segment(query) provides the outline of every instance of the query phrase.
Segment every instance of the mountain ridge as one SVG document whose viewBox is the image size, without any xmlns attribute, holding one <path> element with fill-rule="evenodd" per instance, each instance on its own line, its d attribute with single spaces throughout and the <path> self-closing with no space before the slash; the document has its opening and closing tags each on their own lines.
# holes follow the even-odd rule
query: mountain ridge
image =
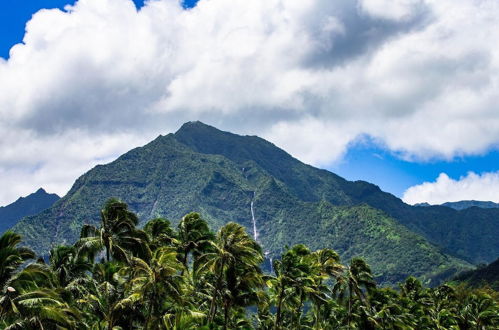
<svg viewBox="0 0 499 330">
<path fill-rule="evenodd" d="M 377 186 L 362 181 L 350 182 L 328 171 L 314 168 L 301 162 L 269 142 L 255 136 L 242 136 L 222 131 L 199 122 L 185 124 L 174 134 L 162 135 L 144 146 L 131 150 L 109 164 L 97 166 L 78 178 L 68 193 L 51 208 L 36 216 L 27 217 L 14 229 L 24 235 L 29 245 L 40 251 L 47 251 L 53 244 L 72 243 L 78 236 L 82 223 L 96 224 L 99 220 L 99 210 L 108 197 L 122 198 L 139 216 L 141 223 L 155 216 L 165 216 L 175 222 L 186 213 L 193 211 L 200 212 L 215 230 L 228 221 L 240 222 L 254 235 L 253 229 L 256 224 L 259 241 L 271 256 L 278 256 L 284 246 L 303 242 L 312 247 L 321 245 L 336 249 L 345 258 L 360 254 L 371 263 L 378 277 L 387 283 L 393 283 L 410 274 L 414 274 L 428 281 L 471 266 L 465 262 L 445 254 L 435 241 L 428 242 L 424 231 L 410 228 L 411 208 L 393 195 L 382 192 Z M 392 215 L 408 210 L 408 217 L 402 219 Z"/>
<path fill-rule="evenodd" d="M 455 209 L 456 210 L 462 210 L 473 207 L 484 208 L 499 208 L 499 203 L 497 203 L 490 201 L 467 200 L 461 200 L 463 201 L 450 202 L 446 202 L 441 204 L 433 205 L 430 204 L 426 202 L 414 204 L 414 206 L 422 207 L 435 206 L 444 206 Z"/>
<path fill-rule="evenodd" d="M 264 167 L 271 169 L 270 173 L 292 186 L 297 187 L 299 195 L 307 192 L 309 197 L 314 196 L 316 201 L 324 198 L 337 205 L 354 205 L 362 203 L 366 203 L 374 208 L 382 210 L 412 230 L 422 235 L 431 242 L 442 247 L 446 252 L 475 264 L 491 262 L 499 255 L 499 240 L 494 237 L 499 237 L 499 208 L 481 212 L 481 210 L 471 211 L 465 209 L 457 213 L 455 209 L 439 206 L 432 206 L 428 208 L 417 208 L 404 203 L 401 199 L 389 193 L 383 191 L 376 185 L 363 181 L 348 181 L 329 171 L 314 168 L 297 160 L 283 150 L 278 148 L 280 152 L 285 155 L 284 159 L 286 163 L 275 161 Z M 220 148 L 226 144 L 219 140 L 215 143 L 209 144 L 205 136 L 221 132 L 215 128 L 200 122 L 190 122 L 185 124 L 175 133 L 176 137 L 180 136 L 180 141 L 204 153 L 221 153 L 240 162 L 244 158 L 240 154 L 248 154 L 245 148 L 243 152 L 235 148 Z M 326 188 L 325 192 L 317 182 L 321 179 L 315 176 L 314 182 L 310 184 L 310 175 L 304 180 L 297 180 L 293 171 L 296 167 L 300 168 L 299 173 L 310 171 L 322 174 L 318 176 L 327 181 L 321 186 Z M 221 136 L 225 137 L 230 136 L 240 139 L 245 137 L 227 132 L 222 132 Z M 249 136 L 252 140 L 261 140 L 268 146 L 277 147 L 269 142 L 257 137 Z M 446 231 L 451 231 L 451 240 L 445 237 Z M 469 218 L 474 218 L 478 221 L 469 222 Z M 335 187 L 334 194 L 329 189 Z M 438 219 L 445 218 L 445 222 Z M 182 138 L 187 135 L 189 139 Z M 273 168 L 277 162 L 277 168 Z M 318 195 L 316 190 L 321 191 Z"/>
<path fill-rule="evenodd" d="M 18 221 L 27 216 L 34 215 L 53 205 L 60 197 L 55 194 L 48 194 L 43 188 L 39 188 L 36 192 L 24 197 L 20 197 L 14 202 L 5 206 L 0 207 L 0 234 L 15 225 Z"/>
</svg>

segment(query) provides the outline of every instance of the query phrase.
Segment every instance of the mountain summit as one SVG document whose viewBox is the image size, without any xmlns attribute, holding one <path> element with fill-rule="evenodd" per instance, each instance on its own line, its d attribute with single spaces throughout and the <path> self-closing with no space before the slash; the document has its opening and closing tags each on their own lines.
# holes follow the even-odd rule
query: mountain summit
<svg viewBox="0 0 499 330">
<path fill-rule="evenodd" d="M 393 283 L 413 274 L 429 281 L 436 281 L 470 265 L 466 262 L 484 262 L 494 260 L 499 254 L 498 210 L 490 209 L 481 213 L 474 209 L 458 211 L 445 207 L 418 208 L 407 205 L 393 195 L 382 192 L 377 186 L 361 181 L 354 182 L 348 181 L 330 172 L 304 164 L 270 142 L 255 136 L 242 136 L 222 131 L 200 122 L 190 122 L 183 125 L 176 133 L 160 136 L 145 146 L 133 149 L 109 164 L 96 166 L 77 180 L 67 195 L 41 214 L 23 219 L 14 229 L 22 234 L 27 243 L 41 253 L 46 253 L 53 244 L 71 243 L 77 240 L 82 223 L 99 223 L 99 210 L 109 197 L 121 198 L 137 213 L 142 223 L 154 217 L 163 216 L 175 223 L 185 214 L 192 211 L 199 212 L 215 230 L 231 220 L 242 224 L 263 247 L 269 257 L 280 255 L 284 246 L 305 243 L 312 249 L 327 247 L 337 250 L 344 259 L 362 255 L 371 265 L 380 282 Z"/>
<path fill-rule="evenodd" d="M 21 197 L 13 203 L 3 207 L 0 207 L 0 234 L 15 225 L 18 221 L 24 217 L 37 214 L 53 205 L 60 197 L 55 194 L 48 194 L 43 188 L 39 188 L 36 192 L 25 197 Z"/>
</svg>

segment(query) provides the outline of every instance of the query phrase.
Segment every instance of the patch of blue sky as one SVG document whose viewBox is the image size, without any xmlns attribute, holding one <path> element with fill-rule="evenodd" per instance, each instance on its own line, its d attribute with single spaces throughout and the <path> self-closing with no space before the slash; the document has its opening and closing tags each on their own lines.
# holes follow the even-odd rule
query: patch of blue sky
<svg viewBox="0 0 499 330">
<path fill-rule="evenodd" d="M 346 154 L 339 163 L 326 168 L 349 180 L 364 180 L 378 185 L 382 189 L 401 198 L 405 190 L 412 186 L 426 182 L 434 182 L 440 173 L 445 173 L 453 179 L 458 179 L 471 171 L 480 174 L 487 172 L 497 172 L 499 163 L 499 150 L 491 150 L 481 155 L 455 157 L 450 160 L 434 159 L 427 161 L 409 161 L 405 160 L 397 154 L 384 148 L 368 139 L 360 143 L 351 145 Z"/>
</svg>

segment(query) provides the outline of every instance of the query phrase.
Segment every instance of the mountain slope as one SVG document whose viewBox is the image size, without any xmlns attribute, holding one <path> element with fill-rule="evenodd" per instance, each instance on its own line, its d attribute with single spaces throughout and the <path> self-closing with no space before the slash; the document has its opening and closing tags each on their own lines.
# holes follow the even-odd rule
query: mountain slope
<svg viewBox="0 0 499 330">
<path fill-rule="evenodd" d="M 39 190 L 25 197 L 21 197 L 13 203 L 3 207 L 0 207 L 0 234 L 15 225 L 18 221 L 27 216 L 36 214 L 52 206 L 60 197 L 55 194 L 48 194 L 42 187 Z"/>
<path fill-rule="evenodd" d="M 488 265 L 479 267 L 475 270 L 468 271 L 461 274 L 454 279 L 457 281 L 464 282 L 474 287 L 479 287 L 485 285 L 489 285 L 495 290 L 499 291 L 499 258 Z"/>
<path fill-rule="evenodd" d="M 442 247 L 445 252 L 475 264 L 488 263 L 494 260 L 499 254 L 499 209 L 494 208 L 486 209 L 473 207 L 459 211 L 445 206 L 438 206 L 418 207 L 407 205 L 394 196 L 373 188 L 371 184 L 363 182 L 355 182 L 359 186 L 356 191 L 349 190 L 350 195 L 359 202 L 365 202 L 373 207 L 384 211 L 410 229 L 426 237 L 429 241 Z M 348 185 L 345 189 L 349 189 Z"/>
<path fill-rule="evenodd" d="M 445 206 L 452 208 L 456 210 L 461 210 L 466 209 L 471 207 L 488 208 L 499 208 L 499 203 L 495 203 L 490 201 L 485 201 L 467 200 L 463 200 L 465 201 L 451 202 L 447 202 L 440 205 Z"/>
<path fill-rule="evenodd" d="M 359 192 L 370 196 L 381 191 L 376 186 L 363 183 L 352 183 L 332 173 L 303 164 L 272 144 L 257 137 L 245 137 L 221 131 L 198 122 L 185 124 L 177 133 L 159 137 L 145 146 L 131 150 L 110 164 L 98 166 L 79 178 L 67 195 L 41 214 L 23 219 L 14 229 L 23 235 L 27 243 L 38 251 L 45 252 L 55 243 L 71 243 L 77 239 L 82 223 L 99 223 L 99 209 L 110 196 L 122 198 L 139 216 L 142 222 L 157 216 L 165 216 L 175 222 L 190 211 L 198 211 L 207 219 L 214 230 L 230 220 L 242 223 L 252 234 L 255 227 L 258 240 L 271 257 L 279 256 L 283 246 L 304 243 L 313 248 L 333 247 L 346 259 L 358 254 L 366 258 L 381 282 L 392 283 L 413 274 L 428 280 L 450 274 L 457 270 L 469 267 L 466 263 L 442 253 L 440 249 L 398 223 L 395 219 L 365 203 L 359 197 Z"/>
<path fill-rule="evenodd" d="M 452 202 L 448 202 L 438 205 L 441 206 L 445 206 L 459 211 L 462 210 L 473 207 L 483 208 L 487 209 L 488 208 L 499 208 L 499 203 L 496 203 L 489 201 L 464 200 L 462 201 Z M 421 207 L 427 207 L 432 206 L 432 205 L 426 202 L 422 202 L 424 203 L 420 203 L 414 204 L 414 206 Z"/>
<path fill-rule="evenodd" d="M 318 169 L 300 162 L 272 144 L 258 137 L 239 136 L 228 132 L 222 132 L 210 126 L 197 122 L 192 122 L 184 125 L 175 135 L 176 139 L 196 151 L 206 154 L 221 154 L 243 167 L 247 161 L 255 162 L 271 175 L 285 184 L 287 188 L 301 199 L 307 201 L 315 201 L 326 200 L 335 205 L 355 205 L 365 203 L 377 209 L 382 210 L 412 230 L 422 235 L 433 243 L 441 247 L 448 253 L 476 264 L 492 262 L 499 254 L 499 209 L 467 209 L 459 211 L 443 206 L 417 207 L 408 205 L 398 198 L 380 190 L 378 186 L 362 181 L 348 181 L 328 171 Z"/>
</svg>

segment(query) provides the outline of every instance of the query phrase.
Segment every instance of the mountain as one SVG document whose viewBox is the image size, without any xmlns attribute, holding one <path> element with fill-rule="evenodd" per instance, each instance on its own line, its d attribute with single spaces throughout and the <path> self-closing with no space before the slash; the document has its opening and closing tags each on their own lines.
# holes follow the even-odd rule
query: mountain
<svg viewBox="0 0 499 330">
<path fill-rule="evenodd" d="M 468 263 L 445 253 L 434 243 L 439 243 L 446 248 L 450 245 L 466 242 L 469 238 L 451 236 L 461 231 L 452 228 L 459 212 L 446 207 L 417 208 L 407 205 L 393 195 L 382 192 L 377 186 L 362 181 L 350 182 L 330 172 L 304 164 L 269 142 L 255 136 L 241 136 L 219 130 L 199 122 L 185 123 L 175 134 L 159 137 L 145 146 L 131 150 L 110 164 L 97 166 L 79 178 L 65 197 L 38 215 L 25 218 L 12 229 L 24 235 L 26 243 L 42 254 L 55 244 L 75 242 L 83 223 L 99 223 L 99 210 L 109 197 L 120 197 L 138 214 L 142 224 L 153 217 L 164 216 L 175 222 L 188 212 L 197 211 L 216 229 L 228 221 L 235 221 L 245 226 L 259 241 L 270 258 L 280 255 L 283 247 L 303 242 L 313 249 L 329 247 L 338 251 L 345 260 L 353 256 L 362 256 L 369 262 L 380 283 L 394 283 L 413 273 L 428 282 L 443 278 L 470 267 Z M 450 233 L 448 238 L 443 233 L 429 235 L 422 222 L 426 221 L 431 226 L 438 227 L 438 220 L 446 221 L 445 230 Z M 497 231 L 497 216 L 488 233 L 470 231 L 471 235 L 487 237 Z M 471 218 L 463 215 L 470 223 L 478 221 L 476 228 L 490 220 L 488 216 Z M 489 237 L 488 246 L 498 252 L 497 237 Z M 482 242 L 476 244 L 477 250 L 469 249 L 483 258 Z M 464 248 L 458 255 L 470 256 L 468 249 Z M 419 209 L 427 209 L 429 213 L 421 213 Z"/>
<path fill-rule="evenodd" d="M 456 210 L 461 210 L 466 209 L 471 207 L 486 208 L 499 208 L 499 203 L 495 203 L 490 201 L 483 201 L 467 200 L 463 200 L 465 201 L 451 202 L 447 202 L 440 205 L 445 206 L 452 208 Z"/>
<path fill-rule="evenodd" d="M 478 287 L 482 286 L 487 285 L 493 288 L 494 290 L 499 291 L 499 258 L 488 265 L 483 265 L 479 267 L 475 270 L 470 270 L 459 275 L 454 279 L 457 281 L 466 283 L 473 287 Z"/>
<path fill-rule="evenodd" d="M 178 141 L 203 154 L 221 154 L 240 165 L 249 160 L 254 161 L 279 181 L 283 183 L 303 200 L 308 201 L 326 200 L 335 205 L 356 205 L 364 203 L 383 211 L 410 229 L 422 235 L 431 242 L 443 248 L 445 252 L 475 264 L 492 262 L 499 254 L 499 209 L 467 209 L 459 211 L 447 207 L 433 206 L 427 208 L 410 206 L 391 194 L 381 191 L 378 186 L 362 181 L 348 181 L 328 171 L 314 168 L 300 162 L 268 142 L 256 137 L 245 137 L 219 131 L 210 126 L 199 123 L 190 123 L 182 127 L 175 135 Z"/>
<path fill-rule="evenodd" d="M 18 221 L 27 216 L 34 215 L 52 206 L 60 197 L 55 194 L 48 194 L 42 187 L 39 190 L 25 197 L 21 197 L 13 203 L 3 207 L 0 207 L 0 234 L 15 225 Z"/>
<path fill-rule="evenodd" d="M 447 202 L 442 204 L 440 204 L 440 206 L 444 206 L 457 210 L 462 210 L 473 207 L 484 208 L 499 208 L 499 203 L 496 203 L 489 201 L 464 200 L 464 201 L 451 202 Z M 414 204 L 414 206 L 419 207 L 427 207 L 432 206 L 432 205 L 426 202 L 422 202 L 424 203 L 418 203 Z"/>
<path fill-rule="evenodd" d="M 432 205 L 426 202 L 421 202 L 423 203 L 417 203 L 412 206 L 421 207 L 425 207 L 432 206 Z"/>
</svg>

